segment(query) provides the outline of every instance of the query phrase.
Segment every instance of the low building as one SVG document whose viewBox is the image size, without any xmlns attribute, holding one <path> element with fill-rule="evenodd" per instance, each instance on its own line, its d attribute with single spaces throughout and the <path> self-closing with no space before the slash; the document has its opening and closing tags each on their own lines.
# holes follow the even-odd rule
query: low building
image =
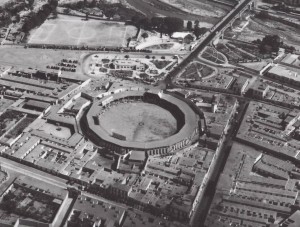
<svg viewBox="0 0 300 227">
<path fill-rule="evenodd" d="M 145 69 L 145 64 L 142 63 L 138 61 L 130 60 L 115 60 L 113 63 L 115 67 L 115 69 L 126 70 L 132 70 L 141 71 L 145 71 L 146 67 Z"/>
<path fill-rule="evenodd" d="M 264 98 L 269 90 L 270 89 L 269 85 L 265 84 L 264 83 L 260 81 L 256 81 L 252 86 L 253 87 L 250 87 L 247 93 L 250 96 L 254 98 Z"/>
<path fill-rule="evenodd" d="M 186 43 L 188 44 L 194 41 L 195 39 L 194 35 L 192 33 L 186 32 L 174 32 L 171 37 L 172 38 L 182 43 Z"/>
<path fill-rule="evenodd" d="M 276 65 L 270 69 L 266 74 L 266 76 L 277 80 L 284 83 L 291 84 L 295 86 L 300 86 L 300 69 L 299 69 L 292 67 L 284 66 L 280 65 Z"/>
<path fill-rule="evenodd" d="M 245 93 L 246 87 L 247 87 L 249 83 L 249 79 L 245 77 L 241 76 L 237 78 L 233 84 L 231 88 L 233 92 L 240 95 Z"/>
</svg>

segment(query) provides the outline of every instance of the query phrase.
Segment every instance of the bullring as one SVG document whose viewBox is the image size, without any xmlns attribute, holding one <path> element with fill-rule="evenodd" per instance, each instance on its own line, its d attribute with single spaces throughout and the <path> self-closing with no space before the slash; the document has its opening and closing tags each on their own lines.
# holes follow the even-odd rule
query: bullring
<svg viewBox="0 0 300 227">
<path fill-rule="evenodd" d="M 197 139 L 199 132 L 199 116 L 183 98 L 178 97 L 172 93 L 165 92 L 154 90 L 135 89 L 135 90 L 128 89 L 128 90 L 116 93 L 113 92 L 101 98 L 95 99 L 86 115 L 86 126 L 84 130 L 86 134 L 95 144 L 107 147 L 118 152 L 126 152 L 130 150 L 138 150 L 145 151 L 149 154 L 167 153 L 184 147 L 189 145 Z"/>
</svg>

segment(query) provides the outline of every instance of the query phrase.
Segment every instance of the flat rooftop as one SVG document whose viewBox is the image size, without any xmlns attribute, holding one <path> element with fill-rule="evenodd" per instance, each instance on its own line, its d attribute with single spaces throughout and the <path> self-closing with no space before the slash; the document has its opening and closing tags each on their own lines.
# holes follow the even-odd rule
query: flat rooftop
<svg viewBox="0 0 300 227">
<path fill-rule="evenodd" d="M 268 73 L 269 73 L 284 77 L 300 82 L 300 69 L 294 69 L 296 68 L 290 69 L 287 67 L 279 65 L 276 65 L 270 69 Z"/>
</svg>

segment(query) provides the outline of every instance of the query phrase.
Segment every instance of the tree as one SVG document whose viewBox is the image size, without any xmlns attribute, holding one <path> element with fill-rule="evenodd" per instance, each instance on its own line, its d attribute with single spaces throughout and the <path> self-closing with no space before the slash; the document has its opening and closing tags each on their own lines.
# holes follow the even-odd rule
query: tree
<svg viewBox="0 0 300 227">
<path fill-rule="evenodd" d="M 63 13 L 68 14 L 70 13 L 70 9 L 68 8 L 64 8 L 63 11 Z"/>
<path fill-rule="evenodd" d="M 265 11 L 263 10 L 259 12 L 256 16 L 256 17 L 261 19 L 265 19 L 269 17 L 269 15 L 268 11 Z"/>
<path fill-rule="evenodd" d="M 137 25 L 139 20 L 140 20 L 140 16 L 136 14 L 137 15 L 132 16 L 131 19 L 132 24 Z"/>
<path fill-rule="evenodd" d="M 194 33 L 197 39 L 203 34 L 208 30 L 204 27 L 200 28 L 201 27 L 197 27 L 194 29 Z"/>
<path fill-rule="evenodd" d="M 138 21 L 138 22 L 141 28 L 148 29 L 150 28 L 151 24 L 150 20 L 148 18 L 144 17 L 142 18 Z"/>
<path fill-rule="evenodd" d="M 198 27 L 199 27 L 199 22 L 200 24 L 199 20 L 195 20 L 194 23 L 194 29 Z"/>
<path fill-rule="evenodd" d="M 141 36 L 144 40 L 145 39 L 149 37 L 148 33 L 144 32 L 144 34 L 143 32 Z"/>
<path fill-rule="evenodd" d="M 115 15 L 116 11 L 117 10 L 113 8 L 109 8 L 109 9 L 104 10 L 104 15 L 109 18 L 111 18 Z"/>
<path fill-rule="evenodd" d="M 279 51 L 279 47 L 284 44 L 283 43 L 278 35 L 266 35 L 263 39 L 259 47 L 261 53 L 266 53 L 277 52 Z"/>
<path fill-rule="evenodd" d="M 152 17 L 151 20 L 151 24 L 153 28 L 159 28 L 163 25 L 161 24 L 164 24 L 164 18 L 162 17 Z"/>
<path fill-rule="evenodd" d="M 182 29 L 184 24 L 183 20 L 179 18 L 173 17 L 166 17 L 164 20 L 165 30 L 166 28 L 166 32 L 169 36 L 173 35 L 171 34 Z"/>
<path fill-rule="evenodd" d="M 192 29 L 192 22 L 190 21 L 187 22 L 187 27 L 188 31 L 191 31 Z"/>
</svg>

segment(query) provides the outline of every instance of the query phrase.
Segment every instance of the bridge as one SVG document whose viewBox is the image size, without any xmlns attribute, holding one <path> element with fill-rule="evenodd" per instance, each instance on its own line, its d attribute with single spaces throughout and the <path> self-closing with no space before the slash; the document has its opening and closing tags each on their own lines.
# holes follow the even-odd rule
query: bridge
<svg viewBox="0 0 300 227">
<path fill-rule="evenodd" d="M 232 23 L 238 18 L 239 18 L 241 14 L 250 8 L 255 7 L 255 4 L 256 0 L 241 0 L 235 7 L 235 8 L 226 15 L 219 23 L 214 26 L 206 36 L 195 48 L 187 57 L 183 59 L 181 63 L 171 71 L 169 73 L 164 80 L 168 87 L 173 87 L 172 79 L 177 75 L 179 74 L 181 70 L 187 66 L 193 59 L 199 55 L 201 51 L 217 37 L 218 37 L 222 34 L 224 34 L 224 32 L 230 25 Z"/>
</svg>

